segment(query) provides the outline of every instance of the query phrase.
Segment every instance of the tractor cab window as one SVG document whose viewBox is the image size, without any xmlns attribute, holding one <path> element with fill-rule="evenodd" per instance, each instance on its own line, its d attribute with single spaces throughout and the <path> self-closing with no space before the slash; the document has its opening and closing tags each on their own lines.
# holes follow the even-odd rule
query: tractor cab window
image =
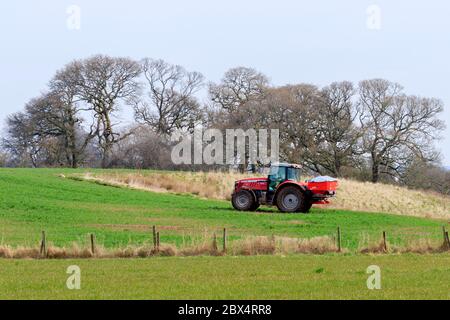
<svg viewBox="0 0 450 320">
<path fill-rule="evenodd" d="M 288 167 L 287 170 L 287 179 L 289 180 L 298 181 L 296 182 L 300 181 L 301 176 L 300 175 L 300 169 L 291 167 Z"/>
<path fill-rule="evenodd" d="M 274 179 L 274 180 L 278 180 L 283 179 L 281 180 L 286 180 L 286 168 L 284 167 L 272 166 L 270 169 L 269 175 L 271 180 Z"/>
<path fill-rule="evenodd" d="M 280 166 L 273 166 L 270 168 L 269 177 L 269 189 L 273 191 L 282 182 L 286 180 L 286 167 Z"/>
</svg>

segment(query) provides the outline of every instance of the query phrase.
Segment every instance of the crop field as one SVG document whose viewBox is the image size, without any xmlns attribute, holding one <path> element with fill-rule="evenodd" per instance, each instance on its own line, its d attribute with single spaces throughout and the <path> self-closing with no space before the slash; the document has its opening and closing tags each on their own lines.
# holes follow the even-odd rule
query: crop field
<svg viewBox="0 0 450 320">
<path fill-rule="evenodd" d="M 161 257 L 146 259 L 68 260 L 0 260 L 0 299 L 254 299 L 450 299 L 450 255 L 412 255 L 406 254 L 395 256 L 332 256 L 300 255 L 283 257 L 273 256 L 227 257 Z M 380 290 L 368 290 L 366 284 L 367 277 L 366 268 L 374 264 L 381 267 L 382 286 Z M 66 270 L 69 265 L 78 265 L 81 270 L 81 290 L 68 290 L 65 285 L 67 277 Z"/>
<path fill-rule="evenodd" d="M 342 232 L 342 247 L 346 249 L 347 254 L 305 255 L 278 254 L 246 257 L 242 256 L 152 257 L 140 259 L 19 260 L 0 258 L 0 298 L 253 298 L 295 299 L 300 298 L 449 298 L 450 257 L 448 253 L 421 255 L 406 254 L 362 255 L 357 252 L 369 242 L 378 242 L 384 230 L 390 247 L 403 246 L 425 239 L 434 244 L 442 243 L 442 226 L 448 226 L 448 219 L 435 219 L 383 213 L 351 211 L 339 209 L 313 208 L 310 214 L 282 214 L 273 208 L 262 208 L 255 212 L 235 212 L 228 201 L 208 199 L 196 195 L 146 191 L 80 179 L 88 170 L 50 169 L 0 169 L 0 245 L 14 248 L 24 246 L 35 247 L 39 245 L 41 231 L 45 230 L 49 245 L 61 247 L 73 245 L 87 246 L 89 234 L 94 234 L 98 245 L 107 248 L 146 245 L 152 242 L 152 225 L 160 231 L 161 243 L 179 247 L 197 241 L 210 241 L 216 232 L 220 243 L 221 230 L 227 228 L 230 245 L 246 238 L 259 236 L 289 238 L 335 237 L 338 225 Z M 385 273 L 385 288 L 377 293 L 369 292 L 365 284 L 367 265 L 379 263 Z M 84 289 L 74 293 L 65 289 L 66 267 L 73 263 L 82 268 Z M 94 174 L 104 174 L 110 171 L 96 170 Z"/>
</svg>

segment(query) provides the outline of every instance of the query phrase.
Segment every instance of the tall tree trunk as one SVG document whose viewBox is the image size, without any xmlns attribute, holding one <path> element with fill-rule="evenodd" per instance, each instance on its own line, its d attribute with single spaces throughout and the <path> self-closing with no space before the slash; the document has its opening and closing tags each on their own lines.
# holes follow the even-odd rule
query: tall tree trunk
<svg viewBox="0 0 450 320">
<path fill-rule="evenodd" d="M 79 150 L 77 150 L 76 141 L 76 137 L 74 131 L 73 134 L 71 134 L 69 146 L 71 162 L 70 164 L 72 168 L 77 168 L 78 166 L 78 154 Z"/>
<path fill-rule="evenodd" d="M 373 183 L 377 183 L 379 180 L 379 163 L 377 161 L 373 161 L 372 166 L 372 181 Z"/>
<path fill-rule="evenodd" d="M 110 164 L 110 147 L 108 145 L 104 145 L 103 148 L 102 160 L 101 165 L 102 168 L 108 168 Z"/>
<path fill-rule="evenodd" d="M 72 168 L 78 168 L 78 156 L 79 150 L 77 150 L 77 146 L 76 141 L 77 143 L 76 130 L 76 123 L 75 116 L 72 109 L 70 107 L 67 111 L 68 116 L 67 117 L 67 121 L 64 126 L 65 138 L 65 146 L 67 162 L 67 165 Z"/>
<path fill-rule="evenodd" d="M 33 168 L 37 168 L 37 164 L 35 159 L 32 153 L 29 154 L 29 155 L 32 167 Z"/>
<path fill-rule="evenodd" d="M 109 164 L 110 155 L 113 143 L 114 143 L 113 138 L 114 140 L 113 133 L 111 123 L 109 116 L 108 111 L 103 111 L 101 114 L 100 119 L 103 130 L 99 135 L 99 144 L 102 151 L 102 155 L 101 168 L 108 168 Z M 101 110 L 106 110 L 103 106 Z"/>
<path fill-rule="evenodd" d="M 76 153 L 73 153 L 72 156 L 72 168 L 74 169 L 78 168 L 78 159 Z"/>
</svg>

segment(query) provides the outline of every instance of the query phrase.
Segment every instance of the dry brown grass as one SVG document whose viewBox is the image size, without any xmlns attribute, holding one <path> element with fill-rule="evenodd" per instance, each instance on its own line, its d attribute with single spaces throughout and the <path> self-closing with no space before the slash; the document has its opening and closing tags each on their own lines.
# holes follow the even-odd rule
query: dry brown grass
<svg viewBox="0 0 450 320">
<path fill-rule="evenodd" d="M 156 256 L 219 256 L 227 254 L 238 256 L 286 254 L 321 254 L 337 252 L 337 249 L 332 239 L 328 237 L 317 237 L 309 239 L 299 239 L 283 237 L 269 237 L 265 236 L 249 237 L 231 242 L 226 252 L 222 252 L 221 242 L 217 239 L 215 244 L 210 233 L 205 232 L 204 236 L 197 238 L 193 238 L 188 244 L 184 244 L 178 248 L 170 244 L 161 244 L 159 248 L 155 248 L 151 245 L 133 246 L 129 246 L 122 248 L 107 249 L 102 246 L 96 246 L 95 253 L 91 252 L 90 248 L 84 248 L 75 243 L 70 247 L 58 247 L 51 245 L 48 247 L 46 255 L 42 258 L 38 247 L 14 247 L 3 245 L 0 246 L 0 258 L 13 259 L 68 259 L 79 258 L 83 259 L 92 258 L 144 258 Z"/>
<path fill-rule="evenodd" d="M 221 253 L 218 249 L 213 247 L 212 243 L 205 243 L 207 242 L 199 244 L 193 246 L 185 247 L 181 248 L 179 251 L 179 255 L 184 256 L 190 256 L 209 255 L 216 256 L 221 254 Z"/>
<path fill-rule="evenodd" d="M 82 248 L 77 244 L 73 244 L 72 247 L 63 247 L 49 246 L 45 256 L 41 256 L 40 251 L 38 247 L 22 247 L 12 248 L 14 247 L 4 245 L 0 246 L 0 258 L 13 259 L 39 259 L 43 258 L 50 259 L 70 259 L 77 258 L 81 259 L 92 258 L 143 258 L 153 256 L 174 256 L 178 255 L 178 251 L 175 246 L 167 244 L 161 244 L 158 249 L 153 248 L 153 246 L 144 246 L 136 247 L 130 246 L 123 248 L 107 249 L 100 246 L 96 247 L 94 254 L 89 248 Z"/>
<path fill-rule="evenodd" d="M 445 244 L 441 241 L 437 240 L 433 240 L 425 238 L 417 239 L 413 239 L 408 241 L 402 246 L 398 246 L 392 245 L 387 242 L 387 249 L 385 248 L 383 238 L 378 241 L 372 242 L 366 238 L 365 244 L 360 246 L 359 252 L 363 254 L 376 254 L 395 253 L 399 254 L 406 253 L 425 254 L 438 253 L 449 252 L 450 248 Z"/>
<path fill-rule="evenodd" d="M 376 184 L 360 182 L 341 178 L 336 198 L 332 199 L 331 204 L 327 207 L 344 210 L 389 213 L 396 214 L 450 220 L 450 197 L 427 191 L 412 190 L 402 187 L 380 183 Z M 196 195 L 203 198 L 229 200 L 236 180 L 248 177 L 248 175 L 230 172 L 157 172 L 143 171 L 134 173 L 117 172 L 103 173 L 88 173 L 83 175 L 83 179 L 92 180 L 110 185 L 123 186 L 144 190 L 159 192 L 187 193 Z"/>
<path fill-rule="evenodd" d="M 441 244 L 439 245 L 434 244 L 429 241 L 425 239 L 423 239 L 413 243 L 409 244 L 404 247 L 391 247 L 393 248 L 388 247 L 387 251 L 385 250 L 382 242 L 372 244 L 367 247 L 360 249 L 359 253 L 366 254 L 379 254 L 394 253 L 401 254 L 405 253 L 424 254 L 442 253 L 450 251 L 446 247 Z"/>
<path fill-rule="evenodd" d="M 244 174 L 220 172 L 166 172 L 160 173 L 156 172 L 134 173 L 112 172 L 110 173 L 95 173 L 97 174 L 88 173 L 84 174 L 82 178 L 116 186 L 124 186 L 137 189 L 158 192 L 189 193 L 200 197 L 209 199 L 230 200 L 233 187 L 236 180 L 249 176 Z"/>
<path fill-rule="evenodd" d="M 234 255 L 270 255 L 276 253 L 276 239 L 273 237 L 264 237 L 261 236 L 257 237 L 252 237 L 245 239 L 236 241 L 233 244 L 233 251 Z"/>
<path fill-rule="evenodd" d="M 364 247 L 360 249 L 360 253 L 367 254 L 375 254 L 386 253 L 390 252 L 390 248 L 389 247 L 385 248 L 384 243 L 382 240 L 380 241 L 375 243 L 371 243 L 365 247 Z"/>
<path fill-rule="evenodd" d="M 309 239 L 300 239 L 295 252 L 298 253 L 323 254 L 333 252 L 338 252 L 338 247 L 337 249 L 336 242 L 332 238 L 325 236 L 321 237 L 316 237 Z M 347 252 L 347 249 L 342 249 L 342 252 Z"/>
<path fill-rule="evenodd" d="M 419 254 L 436 253 L 440 253 L 450 251 L 450 248 L 442 242 L 437 241 L 433 241 L 429 239 L 418 239 L 412 241 L 408 243 L 403 247 L 399 248 L 394 248 L 393 252 L 402 253 L 414 253 Z"/>
<path fill-rule="evenodd" d="M 20 259 L 31 258 L 29 259 L 34 259 L 39 258 L 39 249 L 37 248 L 33 248 L 21 247 L 13 248 L 9 246 L 5 245 L 1 245 L 0 248 L 0 258 Z"/>
<path fill-rule="evenodd" d="M 323 237 L 316 237 L 308 239 L 301 239 L 285 237 L 253 237 L 238 241 L 233 244 L 233 253 L 236 255 L 255 255 L 290 254 L 321 254 L 338 252 L 338 249 L 333 239 L 324 235 Z M 347 250 L 343 250 L 342 252 L 347 252 Z"/>
<path fill-rule="evenodd" d="M 412 190 L 407 188 L 393 185 L 379 183 L 375 184 L 368 182 L 359 182 L 345 179 L 340 181 L 339 187 L 336 198 L 332 202 L 329 207 L 337 209 L 360 211 L 380 212 L 431 218 L 443 219 L 450 220 L 450 197 L 442 195 L 429 191 Z"/>
<path fill-rule="evenodd" d="M 200 241 L 194 241 L 188 245 L 184 245 L 179 248 L 170 244 L 161 244 L 159 249 L 149 245 L 137 246 L 129 246 L 121 248 L 108 249 L 98 245 L 93 254 L 89 248 L 83 248 L 76 244 L 68 248 L 62 247 L 49 246 L 45 257 L 41 256 L 38 247 L 13 247 L 5 245 L 0 245 L 0 258 L 7 259 L 87 259 L 92 258 L 96 259 L 113 258 L 145 258 L 159 256 L 220 256 L 228 254 L 234 256 L 273 255 L 298 254 L 316 254 L 338 253 L 338 249 L 333 238 L 327 236 L 304 239 L 281 237 L 253 236 L 232 242 L 226 253 L 220 247 L 214 246 L 211 238 Z M 424 254 L 450 252 L 450 249 L 442 244 L 425 239 L 412 241 L 403 247 L 388 247 L 388 251 L 384 250 L 384 245 L 382 241 L 371 243 L 360 248 L 358 252 L 364 254 L 396 254 L 409 253 Z M 349 253 L 348 249 L 342 248 L 341 253 Z"/>
</svg>

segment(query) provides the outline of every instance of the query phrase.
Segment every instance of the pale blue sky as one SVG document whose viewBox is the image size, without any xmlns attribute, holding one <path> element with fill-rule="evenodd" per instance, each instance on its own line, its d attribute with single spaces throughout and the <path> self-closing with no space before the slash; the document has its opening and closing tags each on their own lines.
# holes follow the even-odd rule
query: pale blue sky
<svg viewBox="0 0 450 320">
<path fill-rule="evenodd" d="M 20 110 L 28 99 L 40 93 L 56 70 L 71 60 L 99 53 L 136 58 L 149 57 L 163 59 L 203 73 L 208 80 L 217 81 L 228 68 L 241 65 L 253 67 L 268 75 L 274 85 L 307 82 L 322 86 L 336 80 L 349 80 L 356 83 L 363 79 L 380 77 L 401 83 L 407 93 L 441 98 L 447 107 L 443 117 L 450 127 L 450 93 L 448 79 L 450 72 L 450 2 L 434 0 L 424 1 L 368 1 L 364 0 L 320 1 L 261 1 L 230 0 L 224 1 L 148 1 L 130 0 L 124 1 L 88 0 L 15 0 L 2 3 L 0 7 L 0 37 L 2 45 L 0 55 L 0 120 L 2 124 L 7 114 Z M 377 4 L 381 10 L 381 30 L 372 30 L 367 27 L 367 7 Z M 70 30 L 66 25 L 68 17 L 66 10 L 71 5 L 77 5 L 81 10 L 81 30 Z M 445 156 L 444 163 L 450 166 L 450 128 L 439 146 Z"/>
</svg>

